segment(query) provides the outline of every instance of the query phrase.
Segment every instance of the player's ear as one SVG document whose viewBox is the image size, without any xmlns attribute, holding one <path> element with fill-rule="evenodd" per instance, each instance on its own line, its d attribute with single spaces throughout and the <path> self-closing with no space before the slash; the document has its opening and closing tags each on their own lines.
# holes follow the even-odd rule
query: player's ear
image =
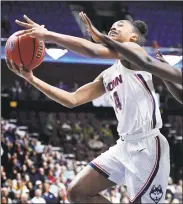
<svg viewBox="0 0 183 204">
<path fill-rule="evenodd" d="M 130 42 L 137 42 L 138 38 L 137 34 L 133 33 L 132 33 L 130 38 Z"/>
</svg>

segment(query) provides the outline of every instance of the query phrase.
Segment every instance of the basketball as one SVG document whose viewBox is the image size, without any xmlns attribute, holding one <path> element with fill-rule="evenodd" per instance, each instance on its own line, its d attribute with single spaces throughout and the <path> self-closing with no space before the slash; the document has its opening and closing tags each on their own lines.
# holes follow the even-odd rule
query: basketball
<svg viewBox="0 0 183 204">
<path fill-rule="evenodd" d="M 44 58 L 45 54 L 45 46 L 44 41 L 33 38 L 27 36 L 23 37 L 19 36 L 20 31 L 17 32 L 10 36 L 6 43 L 5 47 L 5 51 L 6 57 L 10 60 L 11 60 L 17 65 L 23 64 L 23 66 L 30 70 L 34 69 L 39 66 L 42 62 Z"/>
</svg>

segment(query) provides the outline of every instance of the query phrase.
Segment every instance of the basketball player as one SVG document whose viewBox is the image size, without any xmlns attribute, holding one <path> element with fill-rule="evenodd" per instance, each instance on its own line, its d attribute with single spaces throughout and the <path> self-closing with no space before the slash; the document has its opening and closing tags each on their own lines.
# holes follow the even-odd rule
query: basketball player
<svg viewBox="0 0 183 204">
<path fill-rule="evenodd" d="M 166 64 L 165 66 L 158 67 L 158 66 L 157 62 L 156 64 L 153 58 L 149 56 L 147 57 L 143 56 L 138 52 L 134 53 L 133 51 L 129 49 L 125 46 L 119 43 L 111 38 L 108 37 L 99 32 L 93 25 L 90 20 L 87 16 L 86 14 L 82 14 L 82 19 L 84 23 L 87 28 L 88 32 L 92 35 L 93 39 L 105 44 L 116 50 L 119 53 L 134 65 L 140 69 L 145 71 L 145 70 L 149 70 L 152 69 L 153 73 L 154 74 L 159 77 L 161 76 L 161 72 L 163 71 L 163 75 L 164 77 L 164 72 L 167 68 L 168 71 Z M 181 85 L 163 80 L 166 86 L 170 92 L 174 97 L 174 98 L 182 104 L 183 102 L 183 90 L 182 85 Z M 168 64 L 168 63 L 163 57 L 159 50 L 158 49 L 157 57 L 160 61 L 165 63 Z M 180 70 L 179 69 L 177 73 L 182 79 L 182 74 Z M 138 48 L 138 45 L 134 45 L 135 48 Z M 145 67 L 144 69 L 142 65 L 146 66 Z M 141 49 L 140 47 L 139 50 Z"/>
<path fill-rule="evenodd" d="M 95 99 L 106 93 L 108 94 L 115 111 L 119 123 L 118 130 L 120 137 L 116 144 L 93 161 L 78 174 L 71 184 L 68 190 L 69 198 L 71 202 L 86 203 L 108 203 L 110 202 L 99 194 L 103 190 L 116 185 L 127 185 L 130 201 L 135 203 L 139 202 L 143 203 L 162 202 L 164 201 L 168 180 L 170 167 L 168 143 L 164 137 L 159 131 L 162 125 L 160 113 L 155 97 L 151 74 L 143 71 L 137 71 L 131 70 L 125 67 L 124 63 L 118 60 L 113 66 L 103 72 L 92 82 L 82 87 L 73 93 L 69 93 L 52 86 L 35 77 L 31 71 L 27 72 L 23 70 L 23 65 L 17 67 L 14 63 L 7 60 L 7 63 L 10 69 L 25 79 L 30 83 L 49 97 L 61 104 L 71 108 L 86 103 Z M 96 57 L 121 59 L 121 55 L 114 51 L 102 45 L 95 44 L 85 40 L 59 34 L 51 33 L 25 17 L 28 23 L 18 22 L 17 23 L 31 29 L 23 32 L 31 36 L 54 41 L 61 44 L 65 47 L 81 54 Z M 114 24 L 109 34 L 110 38 L 115 37 L 114 27 L 121 31 L 125 31 L 119 38 L 120 42 L 137 41 L 144 31 L 139 32 L 139 26 L 145 26 L 141 21 L 133 25 L 127 21 L 119 21 Z M 169 73 L 165 71 L 165 79 L 180 83 L 180 77 L 175 74 L 174 70 L 170 66 Z"/>
</svg>

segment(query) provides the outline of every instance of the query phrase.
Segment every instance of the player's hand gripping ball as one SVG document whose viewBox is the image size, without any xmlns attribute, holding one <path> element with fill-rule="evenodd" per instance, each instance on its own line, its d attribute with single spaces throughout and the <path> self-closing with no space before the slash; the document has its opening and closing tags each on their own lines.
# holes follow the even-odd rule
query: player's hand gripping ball
<svg viewBox="0 0 183 204">
<path fill-rule="evenodd" d="M 21 64 L 25 67 L 30 70 L 34 69 L 39 66 L 42 62 L 44 58 L 45 54 L 45 46 L 44 41 L 34 38 L 26 36 L 22 37 L 20 35 L 21 31 L 19 31 L 10 36 L 6 43 L 5 48 L 6 59 L 12 60 L 18 67 Z"/>
</svg>

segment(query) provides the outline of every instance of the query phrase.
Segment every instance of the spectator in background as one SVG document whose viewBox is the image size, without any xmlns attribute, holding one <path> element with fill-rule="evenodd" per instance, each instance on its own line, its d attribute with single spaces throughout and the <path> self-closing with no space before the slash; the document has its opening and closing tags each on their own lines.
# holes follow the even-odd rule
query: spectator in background
<svg viewBox="0 0 183 204">
<path fill-rule="evenodd" d="M 23 87 L 22 85 L 23 91 L 23 100 L 31 100 L 30 93 L 30 91 L 32 87 L 32 85 L 25 80 L 24 79 Z"/>
<path fill-rule="evenodd" d="M 129 204 L 129 200 L 127 196 L 126 196 L 122 198 L 121 203 L 125 204 Z"/>
<path fill-rule="evenodd" d="M 72 92 L 74 92 L 79 88 L 79 84 L 76 82 L 75 81 L 72 89 Z"/>
<path fill-rule="evenodd" d="M 10 195 L 10 191 L 9 188 L 5 187 L 1 188 L 1 199 L 3 197 L 7 198 L 7 202 L 8 204 L 12 204 L 12 201 L 9 196 Z M 2 204 L 2 201 L 1 202 Z"/>
<path fill-rule="evenodd" d="M 110 194 L 111 200 L 111 202 L 114 203 L 120 203 L 120 199 L 121 197 L 120 192 L 119 194 L 116 190 L 116 188 L 115 188 L 111 190 L 111 196 Z"/>
<path fill-rule="evenodd" d="M 1 20 L 1 33 L 2 37 L 7 38 L 5 37 L 9 37 L 11 28 L 11 26 L 8 16 L 4 16 Z"/>
<path fill-rule="evenodd" d="M 21 100 L 22 98 L 22 92 L 23 92 L 20 82 L 17 80 L 16 79 L 11 89 L 12 99 L 15 100 Z"/>
<path fill-rule="evenodd" d="M 50 141 L 51 142 L 52 137 L 56 138 L 58 137 L 57 133 L 58 135 L 58 128 L 57 121 L 54 115 L 55 114 L 49 114 L 45 123 L 44 130 L 45 137 L 44 139 L 47 144 Z"/>
<path fill-rule="evenodd" d="M 152 42 L 152 48 L 157 49 L 161 48 L 160 47 L 159 43 L 155 40 Z"/>
<path fill-rule="evenodd" d="M 40 189 L 36 189 L 35 192 L 35 196 L 31 201 L 31 203 L 36 204 L 46 204 L 46 202 L 44 198 L 42 198 L 42 191 Z"/>
<path fill-rule="evenodd" d="M 174 194 L 176 190 L 175 187 L 174 183 L 173 185 L 173 180 L 170 176 L 169 178 L 168 185 L 167 189 L 170 190 L 171 193 Z"/>
<path fill-rule="evenodd" d="M 104 144 L 99 140 L 99 136 L 98 135 L 94 135 L 96 136 L 93 136 L 93 138 L 89 140 L 88 144 L 91 149 L 96 150 L 100 150 L 103 146 Z"/>
<path fill-rule="evenodd" d="M 58 203 L 65 203 L 63 204 L 68 203 L 70 202 L 68 201 L 66 191 L 62 190 L 59 191 L 58 199 Z"/>
<path fill-rule="evenodd" d="M 44 168 L 40 168 L 39 171 L 40 177 L 40 181 L 44 182 L 45 180 L 45 175 Z"/>
<path fill-rule="evenodd" d="M 61 79 L 56 85 L 56 87 L 64 90 L 68 90 L 68 85 L 66 85 Z"/>
<path fill-rule="evenodd" d="M 32 182 L 29 181 L 27 185 L 29 192 L 29 193 L 31 200 L 34 196 L 34 191 Z"/>
<path fill-rule="evenodd" d="M 48 204 L 51 203 L 56 203 L 56 199 L 53 193 L 50 192 L 50 187 L 49 183 L 44 183 L 44 190 L 43 197 L 47 204 L 48 202 Z"/>
<path fill-rule="evenodd" d="M 176 185 L 175 198 L 178 199 L 180 202 L 181 204 L 183 200 L 183 181 L 181 180 L 179 180 L 177 187 Z"/>
<path fill-rule="evenodd" d="M 43 185 L 42 181 L 38 180 L 37 180 L 35 184 L 35 189 L 41 189 L 39 190 L 43 191 Z"/>
<path fill-rule="evenodd" d="M 8 198 L 4 196 L 2 196 L 1 199 L 1 204 L 8 204 Z"/>
<path fill-rule="evenodd" d="M 21 175 L 23 176 L 27 175 L 27 165 L 23 164 L 22 168 L 21 169 Z"/>
<path fill-rule="evenodd" d="M 109 126 L 109 124 L 104 124 L 106 125 L 103 125 L 101 129 L 101 133 L 103 137 L 102 138 L 103 142 L 109 146 L 115 143 L 113 135 L 111 130 Z"/>
<path fill-rule="evenodd" d="M 28 194 L 24 193 L 22 194 L 21 195 L 20 200 L 20 204 L 25 204 L 32 203 L 29 201 L 29 197 Z"/>
<path fill-rule="evenodd" d="M 13 204 L 18 204 L 20 200 L 21 194 L 20 190 L 19 192 L 15 192 L 14 195 L 14 199 L 12 201 Z"/>
<path fill-rule="evenodd" d="M 28 189 L 22 180 L 17 180 L 16 185 L 14 185 L 13 190 L 14 193 L 18 192 L 23 193 L 27 193 L 30 191 Z"/>
<path fill-rule="evenodd" d="M 53 174 L 53 171 L 50 169 L 49 168 L 47 179 L 52 183 L 56 182 L 55 181 L 55 178 Z"/>
<path fill-rule="evenodd" d="M 35 166 L 32 166 L 30 170 L 30 175 L 29 173 L 30 179 L 30 180 L 33 184 L 34 185 L 38 179 L 39 180 L 40 180 L 39 176 L 39 172 L 38 174 L 37 170 Z"/>
<path fill-rule="evenodd" d="M 41 92 L 32 86 L 30 89 L 30 93 L 29 91 L 30 96 L 30 100 L 31 100 L 35 101 L 40 99 L 41 95 Z"/>
</svg>

